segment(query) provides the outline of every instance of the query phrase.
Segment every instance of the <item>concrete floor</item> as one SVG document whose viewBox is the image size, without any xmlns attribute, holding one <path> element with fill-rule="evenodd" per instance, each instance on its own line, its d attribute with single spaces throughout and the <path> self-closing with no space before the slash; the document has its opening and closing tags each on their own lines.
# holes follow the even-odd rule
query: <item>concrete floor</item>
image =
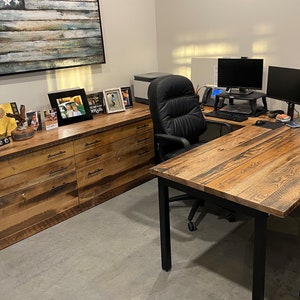
<svg viewBox="0 0 300 300">
<path fill-rule="evenodd" d="M 190 208 L 187 204 L 182 202 L 172 203 L 171 215 L 172 233 L 172 251 L 173 269 L 168 273 L 161 270 L 157 197 L 157 181 L 153 180 L 124 194 L 38 234 L 0 251 L 0 300 L 9 300 L 119 300 L 185 299 L 192 300 L 232 300 L 251 299 L 253 225 L 251 220 L 231 223 L 212 214 L 206 216 L 196 232 L 188 232 L 186 219 Z M 284 220 L 270 218 L 269 222 L 266 276 L 266 299 L 299 299 L 300 281 L 300 213 L 298 208 L 292 216 Z"/>
</svg>

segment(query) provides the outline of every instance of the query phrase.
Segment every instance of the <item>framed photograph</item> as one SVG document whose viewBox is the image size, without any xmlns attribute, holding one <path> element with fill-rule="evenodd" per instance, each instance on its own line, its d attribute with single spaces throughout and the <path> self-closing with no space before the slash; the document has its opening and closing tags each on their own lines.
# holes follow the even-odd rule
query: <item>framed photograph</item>
<svg viewBox="0 0 300 300">
<path fill-rule="evenodd" d="M 121 87 L 121 91 L 125 107 L 126 108 L 134 107 L 133 106 L 132 96 L 131 93 L 131 88 L 129 87 Z"/>
<path fill-rule="evenodd" d="M 25 113 L 27 117 L 28 126 L 33 128 L 35 130 L 42 130 L 42 126 L 41 115 L 39 111 L 29 111 Z"/>
<path fill-rule="evenodd" d="M 48 110 L 44 110 L 44 121 L 45 129 L 48 130 L 59 127 L 58 126 L 57 115 L 57 113 L 56 108 Z"/>
<path fill-rule="evenodd" d="M 120 88 L 115 88 L 113 89 L 108 89 L 103 91 L 104 99 L 106 110 L 107 113 L 114 113 L 116 112 L 125 111 L 125 107 L 122 95 L 121 90 Z"/>
<path fill-rule="evenodd" d="M 90 109 L 87 99 L 86 94 L 84 89 L 75 89 L 73 90 L 65 91 L 49 93 L 48 95 L 52 108 L 57 110 L 57 114 L 58 126 L 61 126 L 83 121 L 88 120 L 93 118 Z"/>
<path fill-rule="evenodd" d="M 103 102 L 103 92 L 97 92 L 99 93 L 95 93 L 87 94 L 87 98 L 90 108 L 92 114 L 98 114 L 103 112 L 104 111 Z"/>
</svg>

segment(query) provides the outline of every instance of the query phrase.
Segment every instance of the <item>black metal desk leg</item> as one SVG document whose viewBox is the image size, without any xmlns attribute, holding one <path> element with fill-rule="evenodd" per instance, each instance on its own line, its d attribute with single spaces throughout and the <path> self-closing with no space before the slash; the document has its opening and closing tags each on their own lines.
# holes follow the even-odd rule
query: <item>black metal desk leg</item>
<svg viewBox="0 0 300 300">
<path fill-rule="evenodd" d="M 255 217 L 254 232 L 255 236 L 254 239 L 254 243 L 253 266 L 253 274 L 252 295 L 252 300 L 264 300 L 265 276 L 266 249 L 267 227 L 267 221 L 268 215 L 263 213 L 259 214 Z"/>
<path fill-rule="evenodd" d="M 161 250 L 162 269 L 168 272 L 171 268 L 171 251 L 170 230 L 170 224 L 169 201 L 169 193 L 168 186 L 164 185 L 162 181 L 159 177 L 158 180 L 159 203 L 160 232 Z"/>
</svg>

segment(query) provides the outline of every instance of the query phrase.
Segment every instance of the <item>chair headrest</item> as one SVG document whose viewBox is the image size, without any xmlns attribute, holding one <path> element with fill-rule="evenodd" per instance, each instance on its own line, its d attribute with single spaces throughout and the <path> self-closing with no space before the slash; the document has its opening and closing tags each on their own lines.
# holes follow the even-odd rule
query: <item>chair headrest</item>
<svg viewBox="0 0 300 300">
<path fill-rule="evenodd" d="M 165 99 L 183 96 L 188 95 L 194 95 L 194 90 L 192 82 L 187 78 L 183 76 L 179 75 L 166 75 L 168 76 L 159 77 L 153 80 L 150 85 L 148 89 L 148 99 L 157 99 L 157 101 L 164 101 Z"/>
</svg>

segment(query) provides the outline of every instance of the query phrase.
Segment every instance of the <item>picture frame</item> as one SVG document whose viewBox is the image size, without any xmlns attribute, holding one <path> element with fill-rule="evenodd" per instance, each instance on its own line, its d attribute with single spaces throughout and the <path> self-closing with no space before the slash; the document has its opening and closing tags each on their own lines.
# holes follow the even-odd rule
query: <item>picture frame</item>
<svg viewBox="0 0 300 300">
<path fill-rule="evenodd" d="M 40 111 L 30 111 L 26 112 L 26 114 L 27 118 L 28 126 L 33 128 L 33 129 L 37 131 L 38 130 L 42 130 L 42 124 Z"/>
<path fill-rule="evenodd" d="M 57 116 L 58 126 L 62 126 L 67 125 L 74 123 L 83 121 L 93 119 L 87 99 L 87 97 L 84 89 L 83 88 L 79 89 L 76 89 L 64 91 L 60 91 L 51 93 L 48 93 L 48 97 L 50 101 L 51 107 L 57 111 Z"/>
<path fill-rule="evenodd" d="M 132 98 L 131 89 L 130 87 L 120 87 L 121 91 L 125 107 L 125 108 L 129 108 L 133 107 L 133 102 Z"/>
<path fill-rule="evenodd" d="M 52 109 L 46 110 L 43 111 L 44 123 L 44 127 L 46 130 L 50 130 L 58 127 L 57 114 L 56 108 Z"/>
<path fill-rule="evenodd" d="M 96 93 L 87 94 L 87 98 L 90 108 L 92 114 L 96 114 L 103 113 L 104 111 L 103 94 L 103 92 L 94 92 Z"/>
<path fill-rule="evenodd" d="M 113 89 L 109 89 L 103 90 L 103 93 L 106 110 L 107 113 L 113 113 L 118 112 L 125 111 L 125 107 L 122 95 L 121 90 L 120 88 L 111 88 Z"/>
<path fill-rule="evenodd" d="M 98 0 L 75 1 L 62 0 L 60 1 L 43 1 L 43 5 L 38 1 L 34 1 L 29 4 L 24 0 L 6 1 L 1 3 L 1 9 L 6 11 L 0 15 L 1 32 L 1 36 L 6 42 L 1 44 L 0 61 L 5 62 L 0 69 L 0 76 L 10 74 L 22 73 L 35 71 L 59 69 L 63 68 L 105 63 L 105 53 L 100 10 L 100 4 Z M 32 26 L 37 21 L 35 16 L 39 16 L 38 22 L 40 26 Z M 20 18 L 23 24 L 19 27 Z M 9 22 L 10 26 L 6 26 L 7 19 Z M 42 35 L 40 29 L 43 28 Z M 14 49 L 13 53 L 10 49 Z"/>
</svg>

